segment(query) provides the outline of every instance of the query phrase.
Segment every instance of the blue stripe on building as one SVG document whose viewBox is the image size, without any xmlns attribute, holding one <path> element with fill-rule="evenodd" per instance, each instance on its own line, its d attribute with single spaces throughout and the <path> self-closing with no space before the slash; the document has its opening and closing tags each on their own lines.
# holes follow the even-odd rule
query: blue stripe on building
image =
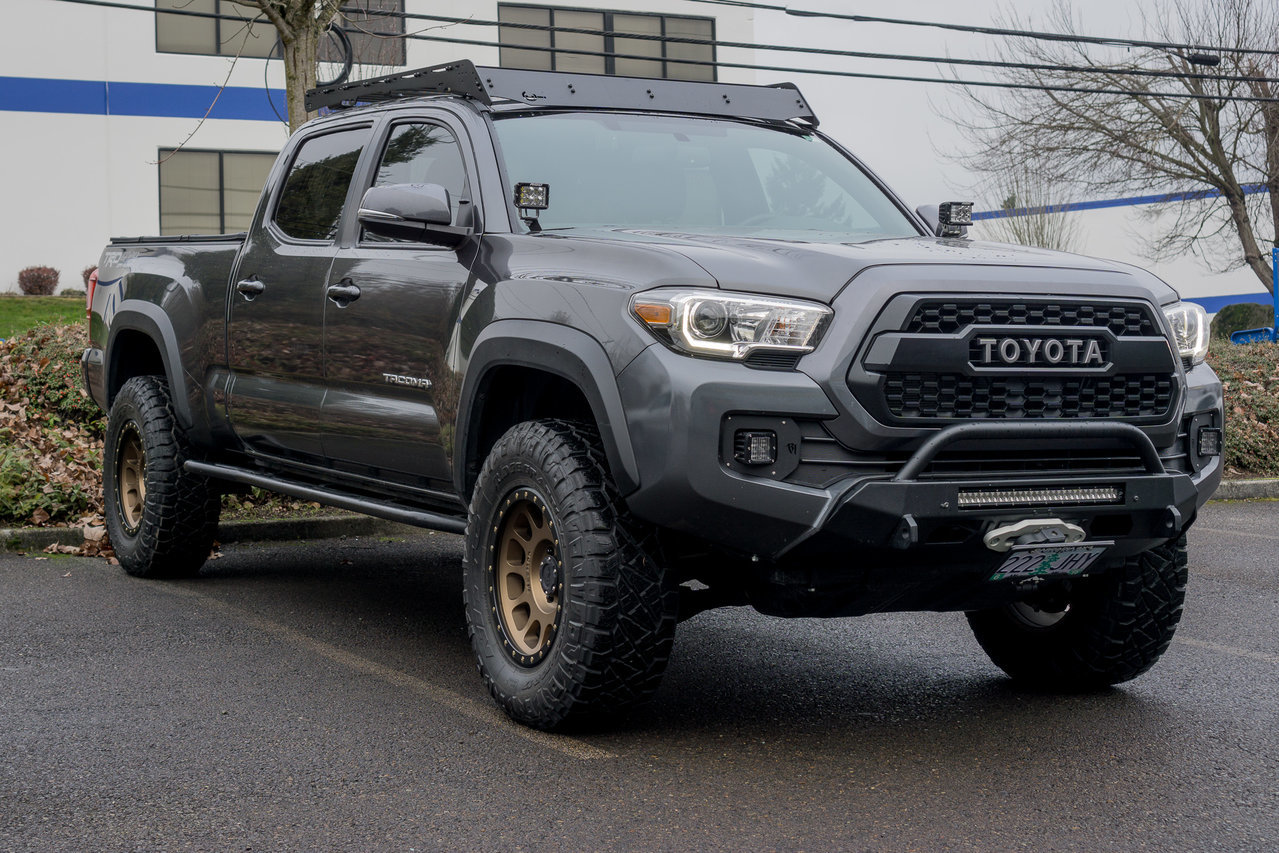
<svg viewBox="0 0 1279 853">
<path fill-rule="evenodd" d="M 1200 305 L 1207 312 L 1211 314 L 1219 311 L 1229 305 L 1241 303 L 1256 303 L 1268 306 L 1272 304 L 1272 294 L 1264 291 L 1255 293 L 1199 297 L 1185 297 L 1185 301 L 1192 302 Z"/>
<path fill-rule="evenodd" d="M 1028 207 L 1000 210 L 973 212 L 972 217 L 974 221 L 988 220 L 1051 213 L 1059 213 L 1141 205 L 1200 200 L 1220 197 L 1221 193 L 1216 190 L 1200 190 L 1185 192 L 1149 195 L 1112 199 L 1068 203 L 1035 207 Z M 1245 184 L 1242 188 L 1245 194 L 1254 194 L 1266 191 L 1265 183 Z"/>
<path fill-rule="evenodd" d="M 260 87 L 226 87 L 153 83 L 121 82 L 15 77 L 0 77 L 0 111 L 191 118 L 202 118 L 207 112 L 214 119 L 257 120 L 278 122 L 285 111 L 285 90 Z"/>
</svg>

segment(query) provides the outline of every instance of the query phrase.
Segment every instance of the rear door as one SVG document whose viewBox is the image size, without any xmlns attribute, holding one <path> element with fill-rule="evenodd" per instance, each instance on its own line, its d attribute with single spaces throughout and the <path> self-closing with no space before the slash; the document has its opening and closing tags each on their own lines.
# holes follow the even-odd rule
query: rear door
<svg viewBox="0 0 1279 853">
<path fill-rule="evenodd" d="M 350 244 L 337 252 L 328 283 L 358 297 L 328 299 L 324 305 L 326 397 L 324 403 L 325 453 L 336 467 L 358 474 L 451 493 L 452 433 L 461 367 L 452 343 L 462 294 L 470 287 L 470 271 L 476 255 L 476 237 L 456 247 L 387 238 L 364 232 L 357 224 L 350 233 Z M 412 183 L 439 183 L 449 190 L 454 224 L 468 226 L 480 233 L 480 213 L 473 188 L 474 164 L 464 129 L 442 113 L 436 116 L 406 116 L 387 123 L 380 131 L 376 166 L 365 176 L 364 186 Z"/>
<path fill-rule="evenodd" d="M 284 180 L 247 240 L 233 279 L 228 330 L 229 360 L 232 376 L 228 394 L 229 419 L 240 438 L 255 452 L 310 461 L 322 456 L 321 408 L 324 395 L 323 362 L 323 324 L 326 286 L 335 251 L 339 224 L 361 155 L 372 134 L 371 126 L 342 127 L 308 137 L 296 148 Z"/>
</svg>

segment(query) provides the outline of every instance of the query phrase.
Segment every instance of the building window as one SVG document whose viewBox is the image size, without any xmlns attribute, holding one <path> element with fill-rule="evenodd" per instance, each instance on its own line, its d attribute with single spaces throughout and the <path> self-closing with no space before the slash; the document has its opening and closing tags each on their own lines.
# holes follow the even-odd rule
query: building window
<svg viewBox="0 0 1279 853">
<path fill-rule="evenodd" d="M 265 58 L 273 55 L 277 41 L 276 28 L 263 15 L 230 0 L 156 0 L 156 47 L 161 52 Z M 346 0 L 342 6 L 343 27 L 348 33 L 356 63 L 367 65 L 401 66 L 405 64 L 404 0 Z M 339 48 L 334 39 L 323 39 L 320 48 L 320 61 L 340 61 Z M 166 9 L 203 13 L 223 17 L 200 17 L 195 15 L 165 14 Z"/>
<path fill-rule="evenodd" d="M 564 71 L 703 81 L 714 81 L 716 77 L 714 45 L 682 43 L 671 38 L 686 38 L 714 42 L 714 19 L 624 12 L 598 11 L 501 4 L 498 9 L 500 52 L 500 65 L 510 68 Z M 595 31 L 602 34 L 575 33 L 515 26 L 520 24 L 552 28 L 574 28 Z"/>
<path fill-rule="evenodd" d="M 161 149 L 159 153 L 160 207 L 160 235 L 235 233 L 249 228 L 263 186 L 276 157 L 275 153 L 210 151 Z"/>
</svg>

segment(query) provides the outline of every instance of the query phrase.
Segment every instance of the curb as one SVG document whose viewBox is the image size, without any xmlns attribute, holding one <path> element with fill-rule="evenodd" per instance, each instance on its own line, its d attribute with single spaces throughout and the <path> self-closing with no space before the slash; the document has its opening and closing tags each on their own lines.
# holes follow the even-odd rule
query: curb
<svg viewBox="0 0 1279 853">
<path fill-rule="evenodd" d="M 222 543 L 259 542 L 368 536 L 392 536 L 453 535 L 367 516 L 321 516 L 308 518 L 258 521 L 231 521 L 219 524 L 217 540 Z M 84 540 L 81 527 L 61 528 L 28 528 L 0 529 L 0 552 L 20 552 L 41 551 L 50 545 L 80 546 Z M 1223 480 L 1210 500 L 1218 501 L 1279 499 L 1279 479 L 1252 479 L 1248 480 Z"/>
<path fill-rule="evenodd" d="M 1279 479 L 1248 479 L 1246 480 L 1223 480 L 1211 499 L 1217 501 L 1262 499 L 1279 499 Z"/>
<path fill-rule="evenodd" d="M 350 516 L 320 516 L 307 518 L 257 521 L 232 521 L 219 524 L 217 539 L 220 543 L 342 538 L 365 536 L 395 536 L 452 535 L 413 526 L 371 517 L 354 515 Z M 85 541 L 80 527 L 60 528 L 30 528 L 0 529 L 0 552 L 25 552 L 40 551 L 51 545 L 79 546 Z"/>
</svg>

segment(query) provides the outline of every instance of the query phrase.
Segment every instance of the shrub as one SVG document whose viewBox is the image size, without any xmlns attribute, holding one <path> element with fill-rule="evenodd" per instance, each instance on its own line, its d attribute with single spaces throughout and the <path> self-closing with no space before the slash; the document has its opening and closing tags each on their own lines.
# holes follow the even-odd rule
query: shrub
<svg viewBox="0 0 1279 853">
<path fill-rule="evenodd" d="M 32 453 L 30 448 L 19 445 L 10 446 L 7 441 L 0 445 L 0 520 L 7 524 L 42 523 L 50 521 L 73 522 L 99 507 L 96 487 L 66 476 L 52 475 L 41 467 L 42 459 Z M 0 430 L 0 436 L 7 431 Z"/>
<path fill-rule="evenodd" d="M 34 328 L 0 347 L 0 390 L 6 400 L 23 403 L 31 416 L 52 421 L 51 425 L 80 425 L 99 436 L 103 430 L 103 413 L 84 390 L 79 360 L 88 342 L 83 324 L 65 325 L 46 324 Z"/>
<path fill-rule="evenodd" d="M 84 268 L 81 272 L 83 282 L 85 291 L 87 291 L 91 274 L 97 269 L 97 265 L 91 265 Z"/>
<path fill-rule="evenodd" d="M 1279 476 L 1279 345 L 1268 343 L 1234 345 L 1217 339 L 1210 345 L 1209 362 L 1222 381 L 1225 399 L 1225 462 L 1227 476 Z"/>
<path fill-rule="evenodd" d="M 1211 338 L 1227 340 L 1232 332 L 1272 326 L 1273 320 L 1273 306 L 1254 303 L 1237 303 L 1223 307 L 1215 316 L 1211 325 Z"/>
<path fill-rule="evenodd" d="M 46 266 L 32 266 L 21 270 L 18 275 L 18 286 L 24 295 L 48 296 L 54 293 L 58 285 L 60 274 L 56 269 Z"/>
</svg>

